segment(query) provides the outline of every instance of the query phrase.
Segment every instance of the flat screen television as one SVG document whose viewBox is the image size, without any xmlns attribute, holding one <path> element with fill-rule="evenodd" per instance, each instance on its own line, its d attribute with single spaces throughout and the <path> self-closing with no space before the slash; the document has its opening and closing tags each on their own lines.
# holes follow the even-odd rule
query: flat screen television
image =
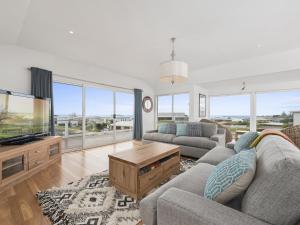
<svg viewBox="0 0 300 225">
<path fill-rule="evenodd" d="M 47 135 L 49 134 L 50 120 L 50 99 L 43 99 L 35 98 L 31 96 L 14 93 L 7 91 L 0 91 L 0 144 L 10 144 L 8 143 L 18 144 L 29 141 L 37 137 Z"/>
</svg>

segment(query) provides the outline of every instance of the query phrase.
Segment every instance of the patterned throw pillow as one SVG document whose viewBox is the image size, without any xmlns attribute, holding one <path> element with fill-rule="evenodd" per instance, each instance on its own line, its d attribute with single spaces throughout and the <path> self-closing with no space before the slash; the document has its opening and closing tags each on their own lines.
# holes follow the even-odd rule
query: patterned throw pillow
<svg viewBox="0 0 300 225">
<path fill-rule="evenodd" d="M 167 126 L 167 134 L 174 134 L 175 136 L 176 132 L 176 124 L 174 123 L 168 123 Z"/>
<path fill-rule="evenodd" d="M 201 123 L 195 122 L 191 122 L 187 123 L 187 135 L 190 136 L 197 137 L 201 137 L 202 135 L 202 130 Z"/>
<path fill-rule="evenodd" d="M 234 146 L 234 150 L 238 153 L 242 150 L 247 149 L 249 149 L 252 142 L 258 137 L 258 133 L 256 132 L 248 132 L 244 134 L 240 136 L 240 137 L 237 141 Z"/>
<path fill-rule="evenodd" d="M 158 130 L 159 133 L 167 133 L 167 124 L 163 123 L 164 124 L 160 124 Z"/>
<path fill-rule="evenodd" d="M 177 123 L 176 126 L 177 126 L 176 129 L 176 136 L 187 136 L 187 124 L 185 123 Z"/>
<path fill-rule="evenodd" d="M 176 134 L 176 124 L 174 123 L 162 123 L 164 124 L 160 124 L 158 130 L 159 133 L 172 134 Z"/>
<path fill-rule="evenodd" d="M 206 184 L 204 193 L 204 197 L 218 202 L 223 204 L 233 199 L 238 196 L 244 191 L 248 188 L 255 174 L 256 166 L 256 152 L 253 148 L 249 150 L 243 151 L 222 162 L 215 167 L 212 173 L 209 177 Z"/>
</svg>

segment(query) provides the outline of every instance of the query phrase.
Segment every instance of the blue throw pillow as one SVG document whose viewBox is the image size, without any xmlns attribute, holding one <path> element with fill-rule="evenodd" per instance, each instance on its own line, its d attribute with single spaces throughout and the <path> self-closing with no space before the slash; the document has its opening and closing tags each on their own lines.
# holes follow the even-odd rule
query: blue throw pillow
<svg viewBox="0 0 300 225">
<path fill-rule="evenodd" d="M 176 126 L 176 136 L 187 136 L 187 124 L 185 123 L 177 123 Z"/>
<path fill-rule="evenodd" d="M 176 132 L 176 124 L 174 123 L 163 123 L 159 125 L 158 132 L 161 133 L 170 134 L 174 134 L 175 136 Z"/>
<path fill-rule="evenodd" d="M 251 149 L 246 151 L 242 151 L 217 165 L 208 179 L 205 187 L 204 196 L 209 199 L 214 200 L 220 203 L 224 203 L 228 202 L 238 196 L 247 189 L 251 182 L 255 174 L 256 166 L 256 151 L 253 149 Z"/>
<path fill-rule="evenodd" d="M 161 133 L 167 133 L 167 124 L 163 123 L 164 124 L 159 124 L 158 132 Z"/>
<path fill-rule="evenodd" d="M 243 150 L 245 149 L 249 149 L 252 142 L 258 137 L 258 133 L 256 132 L 248 132 L 244 134 L 240 136 L 240 137 L 236 142 L 234 146 L 234 150 L 238 153 Z"/>
</svg>

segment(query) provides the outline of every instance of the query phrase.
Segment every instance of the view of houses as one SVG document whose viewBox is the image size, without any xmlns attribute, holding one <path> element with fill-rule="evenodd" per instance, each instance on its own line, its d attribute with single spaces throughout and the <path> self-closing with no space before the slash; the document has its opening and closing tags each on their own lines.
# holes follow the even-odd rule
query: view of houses
<svg viewBox="0 0 300 225">
<path fill-rule="evenodd" d="M 281 115 L 275 115 L 257 116 L 256 121 L 256 123 L 257 131 L 261 131 L 265 129 L 275 129 L 280 130 L 294 124 L 299 124 L 300 120 L 294 120 L 295 115 L 300 115 L 300 112 L 291 112 L 287 113 L 283 111 Z M 236 139 L 242 134 L 250 130 L 250 116 L 214 116 L 213 119 L 217 122 L 227 127 L 229 127 L 234 136 L 235 140 Z"/>
<path fill-rule="evenodd" d="M 124 140 L 132 138 L 133 124 L 133 116 L 123 115 L 116 115 L 116 120 L 111 116 L 86 116 L 85 137 L 85 147 L 93 147 L 99 144 L 108 144 L 114 141 L 114 134 L 118 140 Z M 71 115 L 55 115 L 55 130 L 57 135 L 64 137 L 64 148 L 76 148 L 82 145 L 83 125 L 83 117 L 72 113 Z M 114 125 L 116 128 L 116 132 L 114 132 Z"/>
</svg>

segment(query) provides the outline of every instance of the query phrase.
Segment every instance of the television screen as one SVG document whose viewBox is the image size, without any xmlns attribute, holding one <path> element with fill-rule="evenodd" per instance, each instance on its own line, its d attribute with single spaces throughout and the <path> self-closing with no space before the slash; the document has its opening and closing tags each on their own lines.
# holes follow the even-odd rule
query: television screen
<svg viewBox="0 0 300 225">
<path fill-rule="evenodd" d="M 0 93 L 0 142 L 7 140 L 24 136 L 42 134 L 49 134 L 50 104 L 49 99 L 40 99 L 34 98 L 30 96 L 14 95 L 4 93 Z"/>
</svg>

